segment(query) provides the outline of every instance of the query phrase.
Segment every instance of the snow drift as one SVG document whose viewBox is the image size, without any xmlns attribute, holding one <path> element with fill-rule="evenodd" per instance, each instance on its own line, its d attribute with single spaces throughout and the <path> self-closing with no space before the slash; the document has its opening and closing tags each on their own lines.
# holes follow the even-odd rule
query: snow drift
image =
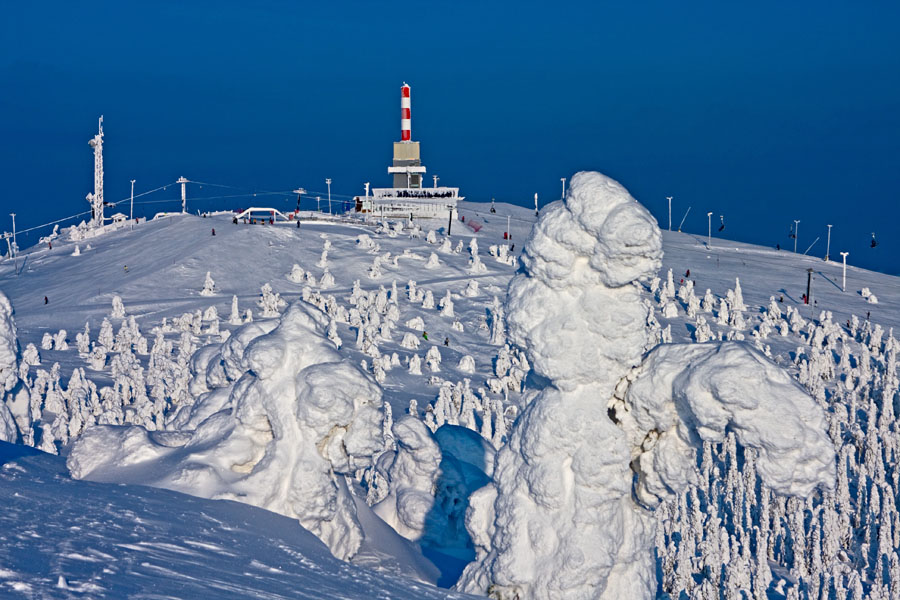
<svg viewBox="0 0 900 600">
<path fill-rule="evenodd" d="M 779 493 L 802 494 L 834 480 L 834 454 L 824 431 L 824 417 L 811 398 L 757 352 L 736 343 L 660 347 L 644 360 L 644 354 L 656 341 L 647 325 L 651 309 L 641 298 L 637 282 L 653 277 L 662 264 L 661 235 L 653 217 L 618 183 L 598 173 L 584 172 L 574 175 L 566 199 L 546 207 L 525 246 L 522 271 L 511 281 L 506 304 L 510 338 L 525 349 L 536 373 L 550 384 L 525 408 L 495 462 L 494 482 L 472 495 L 466 523 L 478 553 L 457 584 L 458 589 L 504 598 L 652 598 L 656 587 L 652 549 L 654 524 L 646 508 L 692 481 L 696 449 L 703 439 L 721 439 L 730 426 L 744 445 L 760 449 L 760 474 Z M 639 473 L 639 486 L 632 492 L 633 468 Z"/>
<path fill-rule="evenodd" d="M 74 445 L 67 463 L 74 478 L 153 485 L 204 497 L 242 501 L 299 519 L 302 525 L 322 539 L 336 556 L 345 560 L 357 553 L 363 537 L 355 505 L 343 476 L 371 465 L 374 456 L 383 450 L 383 414 L 381 389 L 354 365 L 342 359 L 326 336 L 327 316 L 300 300 L 289 307 L 273 330 L 251 323 L 213 352 L 197 352 L 206 365 L 193 365 L 206 379 L 191 384 L 212 389 L 176 421 L 183 429 L 151 432 L 141 427 L 98 426 L 88 430 Z"/>
</svg>

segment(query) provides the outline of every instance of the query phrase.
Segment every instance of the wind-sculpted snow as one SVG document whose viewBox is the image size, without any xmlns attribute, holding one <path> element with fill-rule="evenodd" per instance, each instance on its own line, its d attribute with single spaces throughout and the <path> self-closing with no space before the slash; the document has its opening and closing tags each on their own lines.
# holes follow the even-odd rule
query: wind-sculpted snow
<svg viewBox="0 0 900 600">
<path fill-rule="evenodd" d="M 643 449 L 633 463 L 640 476 L 636 492 L 643 503 L 653 507 L 670 494 L 681 492 L 694 479 L 696 450 L 705 441 L 722 442 L 727 428 L 734 431 L 739 443 L 758 450 L 756 469 L 770 488 L 777 493 L 805 497 L 818 485 L 824 483 L 830 487 L 836 477 L 833 445 L 827 436 L 824 416 L 811 397 L 789 375 L 747 344 L 734 342 L 719 344 L 679 344 L 659 346 L 651 352 L 626 394 L 624 404 L 616 402 L 615 415 L 629 435 L 631 447 Z"/>
<path fill-rule="evenodd" d="M 295 518 L 326 543 L 337 557 L 347 559 L 356 553 L 363 538 L 354 503 L 342 475 L 372 465 L 373 456 L 383 449 L 382 431 L 384 415 L 380 388 L 356 367 L 341 358 L 325 335 L 328 320 L 322 313 L 304 302 L 291 304 L 275 328 L 267 333 L 265 327 L 249 326 L 226 342 L 219 353 L 203 353 L 194 366 L 204 368 L 207 386 L 228 385 L 203 395 L 190 411 L 204 416 L 200 419 L 179 415 L 183 430 L 150 432 L 142 428 L 102 426 L 89 429 L 75 444 L 67 463 L 75 478 L 148 484 L 204 497 L 231 499 L 259 506 Z"/>
<path fill-rule="evenodd" d="M 506 305 L 511 340 L 525 348 L 536 373 L 550 383 L 523 411 L 495 462 L 494 482 L 471 496 L 467 524 L 478 553 L 457 584 L 458 589 L 489 594 L 495 598 L 652 598 L 656 585 L 652 554 L 654 523 L 646 507 L 692 481 L 697 449 L 704 439 L 722 439 L 727 426 L 735 430 L 742 444 L 760 449 L 760 472 L 766 482 L 782 493 L 805 494 L 818 484 L 832 484 L 834 455 L 827 441 L 821 409 L 778 368 L 747 348 L 735 344 L 661 348 L 640 365 L 655 338 L 647 326 L 651 314 L 635 283 L 656 274 L 662 257 L 660 232 L 653 218 L 620 184 L 598 173 L 576 173 L 565 200 L 545 209 L 526 246 L 522 270 L 511 282 Z M 641 469 L 641 484 L 633 497 L 632 468 Z"/>
<path fill-rule="evenodd" d="M 652 216 L 618 183 L 598 173 L 579 173 L 574 177 L 565 202 L 558 202 L 548 206 L 535 226 L 522 258 L 525 273 L 514 278 L 509 289 L 507 320 L 512 341 L 526 349 L 535 371 L 552 380 L 560 389 L 571 389 L 579 385 L 601 386 L 603 394 L 611 394 L 612 388 L 631 366 L 637 365 L 651 338 L 646 328 L 648 309 L 641 303 L 638 290 L 631 282 L 651 277 L 659 270 L 662 254 L 660 233 Z"/>
</svg>

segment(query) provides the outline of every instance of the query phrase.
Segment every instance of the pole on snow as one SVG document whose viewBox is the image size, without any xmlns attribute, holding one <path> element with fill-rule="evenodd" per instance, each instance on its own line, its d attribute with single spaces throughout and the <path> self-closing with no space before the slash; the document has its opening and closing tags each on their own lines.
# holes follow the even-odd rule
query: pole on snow
<svg viewBox="0 0 900 600">
<path fill-rule="evenodd" d="M 708 219 L 708 238 L 707 249 L 711 248 L 711 216 L 714 212 L 709 212 L 707 213 Z"/>
<path fill-rule="evenodd" d="M 131 227 L 133 231 L 134 226 L 133 215 L 133 211 L 134 189 L 134 185 L 136 180 L 130 180 L 131 184 L 131 192 L 130 209 L 130 213 Z"/>
<path fill-rule="evenodd" d="M 448 205 L 449 211 L 449 217 L 448 224 L 447 235 L 450 236 L 452 227 L 453 215 L 453 207 L 452 205 Z"/>
<path fill-rule="evenodd" d="M 18 249 L 16 241 L 16 234 L 15 219 L 16 213 L 10 213 L 12 218 L 13 232 L 13 243 L 12 248 L 14 259 L 14 268 L 17 277 L 19 275 L 17 264 Z"/>
<path fill-rule="evenodd" d="M 805 303 L 810 305 L 811 283 L 811 278 L 814 271 L 812 267 L 807 269 L 808 276 L 807 287 L 806 298 Z"/>
<path fill-rule="evenodd" d="M 326 178 L 326 184 L 328 188 L 328 196 L 329 214 L 331 214 L 331 185 L 332 181 L 331 178 Z"/>
<path fill-rule="evenodd" d="M 669 196 L 668 198 L 667 196 L 668 204 L 668 230 L 671 231 L 672 229 L 672 201 L 673 197 Z"/>
<path fill-rule="evenodd" d="M 827 262 L 829 261 L 830 253 L 830 239 L 832 224 L 827 224 L 828 229 L 827 242 L 826 248 L 825 261 Z"/>
<path fill-rule="evenodd" d="M 842 288 L 842 291 L 845 292 L 846 290 L 846 262 L 849 252 L 840 252 L 843 260 Z"/>
<path fill-rule="evenodd" d="M 562 194 L 561 199 L 565 199 L 565 188 L 566 178 L 564 177 L 562 178 L 560 178 L 562 183 Z"/>
<path fill-rule="evenodd" d="M 794 253 L 798 252 L 797 251 L 798 232 L 799 224 L 800 220 L 794 220 L 795 225 L 794 232 Z"/>
</svg>

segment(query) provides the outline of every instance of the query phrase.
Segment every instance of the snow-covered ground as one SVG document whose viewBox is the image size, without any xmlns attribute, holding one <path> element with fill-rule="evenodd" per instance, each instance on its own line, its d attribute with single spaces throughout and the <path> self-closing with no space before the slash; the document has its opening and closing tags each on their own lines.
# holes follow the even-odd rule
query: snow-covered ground
<svg viewBox="0 0 900 600">
<path fill-rule="evenodd" d="M 325 545 L 291 519 L 241 503 L 207 500 L 165 490 L 133 485 L 116 485 L 74 480 L 68 475 L 64 460 L 26 447 L 0 442 L 0 591 L 1 598 L 385 598 L 466 598 L 465 594 L 451 593 L 401 577 L 354 566 L 334 558 Z"/>
<path fill-rule="evenodd" d="M 304 222 L 297 227 L 232 224 L 230 216 L 173 216 L 77 243 L 61 239 L 21 253 L 16 274 L 12 260 L 0 262 L 0 288 L 13 306 L 19 356 L 5 372 L 8 403 L 31 444 L 68 455 L 74 474 L 98 481 L 127 481 L 125 486 L 72 480 L 64 475 L 61 459 L 46 456 L 12 457 L 2 472 L 4 494 L 20 487 L 26 505 L 3 517 L 36 523 L 0 553 L 0 582 L 54 595 L 61 575 L 72 589 L 96 584 L 116 596 L 139 590 L 154 573 L 153 560 L 140 558 L 145 551 L 185 578 L 184 588 L 169 580 L 158 594 L 189 598 L 200 585 L 228 596 L 287 595 L 289 588 L 321 589 L 313 597 L 441 597 L 429 584 L 452 586 L 487 538 L 472 540 L 464 519 L 471 494 L 493 478 L 494 452 L 505 447 L 517 416 L 549 384 L 563 389 L 580 356 L 560 365 L 534 365 L 506 338 L 506 293 L 536 216 L 522 207 L 462 203 L 450 237 L 446 221 L 347 223 Z M 731 425 L 721 440 L 701 441 L 698 480 L 659 507 L 656 547 L 660 594 L 682 591 L 695 598 L 729 586 L 776 598 L 820 588 L 877 590 L 878 564 L 893 575 L 896 555 L 871 549 L 888 542 L 870 514 L 888 519 L 893 549 L 900 545 L 897 499 L 894 350 L 888 331 L 900 325 L 900 278 L 848 267 L 846 292 L 842 292 L 840 263 L 713 238 L 663 231 L 659 281 L 644 280 L 634 294 L 650 304 L 647 345 L 732 340 L 785 368 L 818 401 L 839 460 L 837 491 L 789 501 L 772 495 L 756 476 L 766 458 L 736 445 Z M 369 427 L 365 443 L 347 451 L 349 432 L 360 432 L 360 391 L 347 392 L 348 414 L 335 416 L 331 402 L 315 414 L 277 401 L 320 389 L 327 377 L 370 382 L 390 416 L 382 436 Z M 299 475 L 279 496 L 240 470 L 260 472 L 269 460 Z M 528 309 L 534 318 L 559 314 L 553 324 L 570 325 L 564 296 L 548 297 Z M 560 336 L 559 356 L 569 358 L 594 329 L 591 321 Z M 255 508 L 142 487 L 145 483 L 211 498 L 237 499 L 295 517 L 290 521 Z M 90 560 L 60 560 L 69 544 L 77 555 L 118 557 L 122 568 L 94 569 Z M 591 398 L 580 417 L 610 423 L 606 399 Z M 126 428 L 84 436 L 86 424 L 143 425 L 150 436 Z M 97 523 L 141 524 L 147 535 L 106 533 Z M 363 567 L 393 573 L 394 579 L 343 564 L 297 522 L 317 534 L 335 554 Z M 332 498 L 315 519 L 295 508 L 316 498 Z M 100 513 L 68 530 L 81 501 Z M 221 409 L 235 414 L 204 430 L 198 424 Z M 271 423 L 288 414 L 298 420 L 294 434 Z M 228 536 L 203 522 L 204 513 L 228 524 Z M 322 308 L 309 320 L 287 304 Z M 810 267 L 813 271 L 811 305 L 802 304 Z M 321 476 L 318 488 L 301 474 L 313 467 Z M 225 574 L 196 567 L 209 561 L 224 565 Z M 841 527 L 837 542 L 826 534 L 832 519 Z M 184 511 L 168 523 L 162 504 Z M 235 555 L 213 560 L 218 547 Z M 264 341 L 286 355 L 259 349 Z M 604 286 L 630 285 L 613 277 Z M 508 218 L 513 239 L 504 241 Z M 26 560 L 37 551 L 47 560 Z"/>
</svg>

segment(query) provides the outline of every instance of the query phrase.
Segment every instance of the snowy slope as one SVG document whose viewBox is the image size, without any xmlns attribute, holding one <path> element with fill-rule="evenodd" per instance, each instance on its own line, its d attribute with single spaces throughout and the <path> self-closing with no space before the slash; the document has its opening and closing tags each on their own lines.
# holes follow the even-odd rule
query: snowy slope
<svg viewBox="0 0 900 600">
<path fill-rule="evenodd" d="M 112 351 L 103 368 L 93 369 L 75 347 L 74 339 L 88 321 L 92 343 L 105 317 L 118 332 L 124 320 L 109 317 L 116 294 L 151 344 L 157 327 L 176 350 L 186 335 L 172 320 L 216 307 L 221 332 L 237 330 L 228 320 L 233 296 L 237 296 L 241 314 L 251 308 L 255 322 L 263 321 L 257 301 L 264 283 L 293 302 L 306 292 L 331 297 L 349 310 L 355 281 L 362 292 L 398 289 L 399 321 L 390 336 L 377 342 L 382 356 L 398 355 L 400 364 L 385 372 L 381 387 L 397 423 L 415 400 L 416 416 L 426 421 L 451 399 L 448 384 L 471 390 L 493 410 L 494 447 L 506 440 L 499 426 L 511 426 L 518 410 L 545 382 L 535 377 L 498 381 L 509 369 L 510 355 L 504 354 L 502 328 L 497 336 L 495 296 L 502 301 L 517 265 L 497 260 L 488 252 L 491 245 L 503 244 L 508 215 L 518 256 L 536 218 L 531 210 L 498 204 L 493 215 L 485 204 L 461 203 L 460 212 L 467 222 L 454 221 L 449 253 L 442 244 L 446 220 L 418 222 L 422 230 L 390 232 L 377 224 L 305 222 L 299 227 L 232 225 L 229 216 L 177 216 L 140 225 L 80 243 L 80 256 L 72 256 L 76 244 L 57 239 L 52 250 L 40 246 L 23 253 L 16 276 L 11 260 L 0 263 L 0 290 L 9 297 L 14 308 L 20 351 L 32 343 L 40 349 L 41 363 L 30 368 L 28 378 L 52 381 L 54 363 L 59 362 L 59 384 L 46 387 L 42 394 L 65 389 L 73 370 L 81 368 L 98 389 L 108 385 L 112 399 L 120 392 L 110 367 Z M 900 278 L 848 267 L 846 293 L 840 290 L 841 264 L 714 238 L 708 250 L 705 237 L 663 231 L 662 282 L 671 268 L 676 288 L 688 268 L 698 297 L 709 287 L 717 309 L 739 276 L 745 305 L 743 329 L 715 323 L 716 311 L 704 312 L 717 339 L 741 332 L 748 339 L 760 324 L 771 295 L 782 309 L 796 307 L 805 319 L 817 321 L 822 310 L 833 311 L 833 320 L 842 325 L 854 315 L 888 330 L 900 326 Z M 369 534 L 354 562 L 381 570 L 400 564 L 399 571 L 423 580 L 451 585 L 474 553 L 471 548 L 435 541 L 444 531 L 426 531 L 418 546 L 409 546 L 378 519 L 363 524 Z M 813 335 L 804 331 L 762 338 L 774 361 L 804 380 L 801 347 L 809 348 Z M 666 316 L 649 285 L 640 292 L 654 307 L 654 315 L 663 328 L 671 326 L 671 342 L 691 342 L 697 335 L 697 320 L 686 315 L 685 304 L 672 302 Z M 373 373 L 373 357 L 359 341 L 359 328 L 343 322 L 337 324 L 341 355 Z M 680 505 L 661 509 L 665 535 L 677 539 Z M 212 323 L 205 319 L 192 340 L 192 349 L 221 341 L 222 335 L 208 331 Z M 44 333 L 54 334 L 65 328 L 69 349 L 41 349 Z M 870 426 L 853 422 L 852 412 L 842 444 L 856 443 Z M 727 443 L 711 450 L 723 471 L 736 454 Z M 794 575 L 776 566 L 789 560 L 776 554 L 772 566 L 781 576 L 779 599 Z M 804 306 L 799 299 L 806 290 L 807 268 L 814 268 L 812 296 L 816 306 Z M 186 391 L 192 375 L 186 363 L 170 377 Z M 55 584 L 50 564 L 33 567 L 45 586 Z M 424 363 L 428 349 L 441 354 L 439 369 L 431 372 Z M 439 301 L 451 292 L 454 316 L 441 315 Z M 200 295 L 207 271 L 216 282 L 213 296 Z M 666 543 L 674 564 L 679 547 L 667 538 L 657 541 L 659 554 Z M 294 263 L 310 276 L 300 283 L 288 279 Z M 476 239 L 482 268 L 473 267 L 469 241 Z M 421 374 L 409 372 L 408 362 L 414 355 L 421 359 Z M 868 303 L 859 292 L 868 287 L 878 298 L 878 304 Z M 419 550 L 436 562 L 440 575 L 423 562 Z M 55 416 L 47 411 L 35 427 L 47 427 Z M 335 280 L 332 286 L 320 285 L 326 267 Z M 435 486 L 433 471 L 414 485 Z M 414 280 L 420 296 L 412 300 L 406 284 Z M 423 306 L 423 290 L 431 293 L 435 306 Z M 137 361 L 149 371 L 148 355 L 135 353 Z M 420 317 L 429 340 L 425 340 L 420 327 L 408 323 Z M 710 497 L 726 493 L 709 482 Z M 415 349 L 402 342 L 408 334 L 419 345 Z M 330 244 L 325 262 L 320 262 L 326 242 Z M 69 481 L 67 485 L 93 485 Z"/>
<path fill-rule="evenodd" d="M 317 538 L 302 528 L 296 521 L 240 503 L 206 500 L 160 489 L 71 480 L 63 459 L 25 447 L 0 442 L 0 594 L 3 598 L 204 598 L 467 598 L 403 578 L 354 566 L 335 559 Z"/>
</svg>

